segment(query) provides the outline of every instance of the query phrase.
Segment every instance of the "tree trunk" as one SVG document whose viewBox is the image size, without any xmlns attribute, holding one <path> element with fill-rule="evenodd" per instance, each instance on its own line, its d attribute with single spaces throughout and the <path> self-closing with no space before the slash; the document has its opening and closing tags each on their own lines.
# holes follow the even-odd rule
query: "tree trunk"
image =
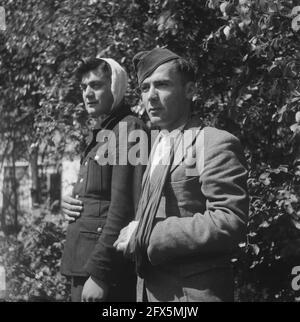
<svg viewBox="0 0 300 322">
<path fill-rule="evenodd" d="M 1 220 L 0 218 L 1 227 L 2 231 L 4 231 L 5 233 L 6 227 L 5 213 L 3 209 L 1 211 Z"/>
<path fill-rule="evenodd" d="M 13 140 L 12 159 L 12 183 L 13 203 L 13 227 L 15 232 L 19 231 L 18 230 L 18 206 L 19 202 L 18 189 L 18 184 L 16 174 L 16 166 L 15 147 L 15 143 Z"/>
<path fill-rule="evenodd" d="M 31 176 L 32 182 L 31 193 L 32 201 L 33 205 L 39 205 L 41 201 L 40 188 L 39 176 L 38 167 L 38 147 L 36 147 L 32 149 L 30 157 Z"/>
<path fill-rule="evenodd" d="M 294 162 L 294 166 L 296 170 L 296 171 L 300 171 L 300 133 L 297 133 L 296 137 L 295 138 L 295 145 Z M 296 179 L 295 186 L 296 191 L 300 196 L 300 179 L 298 179 L 297 181 Z"/>
</svg>

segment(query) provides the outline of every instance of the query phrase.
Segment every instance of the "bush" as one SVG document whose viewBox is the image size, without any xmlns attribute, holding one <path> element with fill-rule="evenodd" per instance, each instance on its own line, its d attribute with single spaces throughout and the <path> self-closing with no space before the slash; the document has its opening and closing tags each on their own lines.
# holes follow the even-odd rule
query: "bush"
<svg viewBox="0 0 300 322">
<path fill-rule="evenodd" d="M 293 217 L 299 210 L 298 196 L 294 184 L 295 178 L 287 167 L 272 169 L 269 167 L 259 173 L 250 173 L 250 178 L 248 182 L 249 190 L 251 198 L 250 213 L 247 241 L 241 245 L 239 254 L 233 259 L 236 276 L 236 301 L 295 301 L 298 295 L 291 285 L 293 277 L 292 273 L 293 267 L 299 266 L 300 248 L 300 244 L 299 231 L 296 227 L 293 221 Z"/>
<path fill-rule="evenodd" d="M 1 68 L 0 79 L 7 79 L 1 85 L 2 101 L 2 114 L 0 126 L 3 130 L 2 140 L 10 142 L 15 137 L 17 147 L 25 147 L 24 138 L 37 145 L 52 144 L 58 152 L 63 152 L 67 138 L 79 141 L 82 137 L 84 114 L 80 104 L 80 92 L 74 77 L 74 71 L 80 58 L 100 54 L 104 57 L 113 57 L 127 68 L 130 76 L 127 99 L 130 105 L 134 106 L 139 99 L 135 93 L 136 79 L 132 64 L 132 57 L 139 51 L 151 49 L 156 46 L 165 46 L 192 61 L 197 68 L 197 94 L 195 106 L 205 117 L 205 123 L 225 129 L 239 137 L 245 150 L 250 172 L 249 185 L 251 204 L 247 243 L 243 244 L 233 260 L 237 277 L 237 300 L 284 301 L 294 300 L 296 294 L 291 288 L 291 268 L 300 264 L 299 247 L 300 196 L 300 170 L 295 167 L 296 159 L 300 160 L 299 142 L 300 124 L 299 114 L 300 92 L 300 41 L 300 11 L 299 0 L 214 0 L 200 1 L 178 0 L 69 1 L 51 2 L 43 0 L 13 1 L 5 0 L 2 4 L 7 12 L 8 31 L 0 35 Z M 16 297 L 19 285 L 28 287 L 19 294 L 31 294 L 42 281 L 52 286 L 37 288 L 50 291 L 58 282 L 57 278 L 47 281 L 47 277 L 57 276 L 61 242 L 64 237 L 58 216 L 53 218 L 54 224 L 45 220 L 44 212 L 36 217 L 30 214 L 33 229 L 26 221 L 19 238 L 25 238 L 24 243 L 9 237 L 5 242 L 5 249 L 12 249 L 5 257 L 8 264 L 12 285 L 16 285 Z M 46 255 L 47 251 L 55 255 L 52 263 Z M 33 266 L 36 274 L 25 273 Z M 50 233 L 46 239 L 40 232 Z M 27 249 L 31 245 L 32 256 Z M 18 259 L 22 263 L 14 267 Z M 56 290 L 48 296 L 61 292 Z M 22 157 L 26 154 L 19 148 Z M 13 135 L 7 135 L 10 130 Z"/>
<path fill-rule="evenodd" d="M 12 235 L 8 236 L 0 235 L 0 254 L 6 268 L 7 290 L 7 301 L 67 301 L 69 298 L 69 282 L 59 273 L 60 263 L 65 235 L 66 223 L 62 216 L 51 214 L 47 209 L 35 209 L 32 213 L 24 215 L 20 220 L 22 228 L 16 237 Z"/>
</svg>

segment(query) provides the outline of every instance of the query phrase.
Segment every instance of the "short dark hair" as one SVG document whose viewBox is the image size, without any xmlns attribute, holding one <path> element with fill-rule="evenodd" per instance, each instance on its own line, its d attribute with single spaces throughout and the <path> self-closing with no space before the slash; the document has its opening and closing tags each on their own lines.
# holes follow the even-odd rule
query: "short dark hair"
<svg viewBox="0 0 300 322">
<path fill-rule="evenodd" d="M 173 63 L 176 67 L 177 72 L 179 72 L 182 76 L 184 84 L 185 84 L 188 82 L 194 82 L 196 81 L 196 77 L 195 68 L 192 63 L 185 59 L 180 57 L 180 58 L 172 60 Z"/>
<path fill-rule="evenodd" d="M 75 74 L 78 81 L 81 81 L 83 75 L 93 70 L 100 68 L 100 69 L 106 76 L 110 78 L 111 76 L 111 69 L 108 63 L 105 61 L 101 59 L 97 58 L 90 58 L 82 60 L 82 61 L 76 71 Z"/>
</svg>

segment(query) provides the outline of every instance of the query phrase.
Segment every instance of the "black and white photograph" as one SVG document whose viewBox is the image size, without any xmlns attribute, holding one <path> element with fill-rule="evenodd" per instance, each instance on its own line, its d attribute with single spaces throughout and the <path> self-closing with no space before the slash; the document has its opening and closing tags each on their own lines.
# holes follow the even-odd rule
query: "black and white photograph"
<svg viewBox="0 0 300 322">
<path fill-rule="evenodd" d="M 13 302 L 103 302 L 96 304 L 98 318 L 119 318 L 166 317 L 197 318 L 201 316 L 201 302 L 300 302 L 300 0 L 30 0 L 2 0 L 0 4 L 0 302 L 0 306 Z"/>
</svg>

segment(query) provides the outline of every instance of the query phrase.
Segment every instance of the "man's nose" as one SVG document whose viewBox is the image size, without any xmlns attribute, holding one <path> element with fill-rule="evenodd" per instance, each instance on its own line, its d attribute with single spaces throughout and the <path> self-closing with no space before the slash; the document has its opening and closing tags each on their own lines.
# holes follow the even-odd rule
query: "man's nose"
<svg viewBox="0 0 300 322">
<path fill-rule="evenodd" d="M 158 98 L 158 94 L 156 88 L 153 86 L 152 85 L 149 89 L 149 93 L 148 98 L 151 102 L 151 100 L 156 100 Z"/>
<path fill-rule="evenodd" d="M 84 96 L 87 97 L 91 97 L 95 94 L 94 93 L 91 87 L 89 86 L 87 86 L 84 92 Z"/>
</svg>

